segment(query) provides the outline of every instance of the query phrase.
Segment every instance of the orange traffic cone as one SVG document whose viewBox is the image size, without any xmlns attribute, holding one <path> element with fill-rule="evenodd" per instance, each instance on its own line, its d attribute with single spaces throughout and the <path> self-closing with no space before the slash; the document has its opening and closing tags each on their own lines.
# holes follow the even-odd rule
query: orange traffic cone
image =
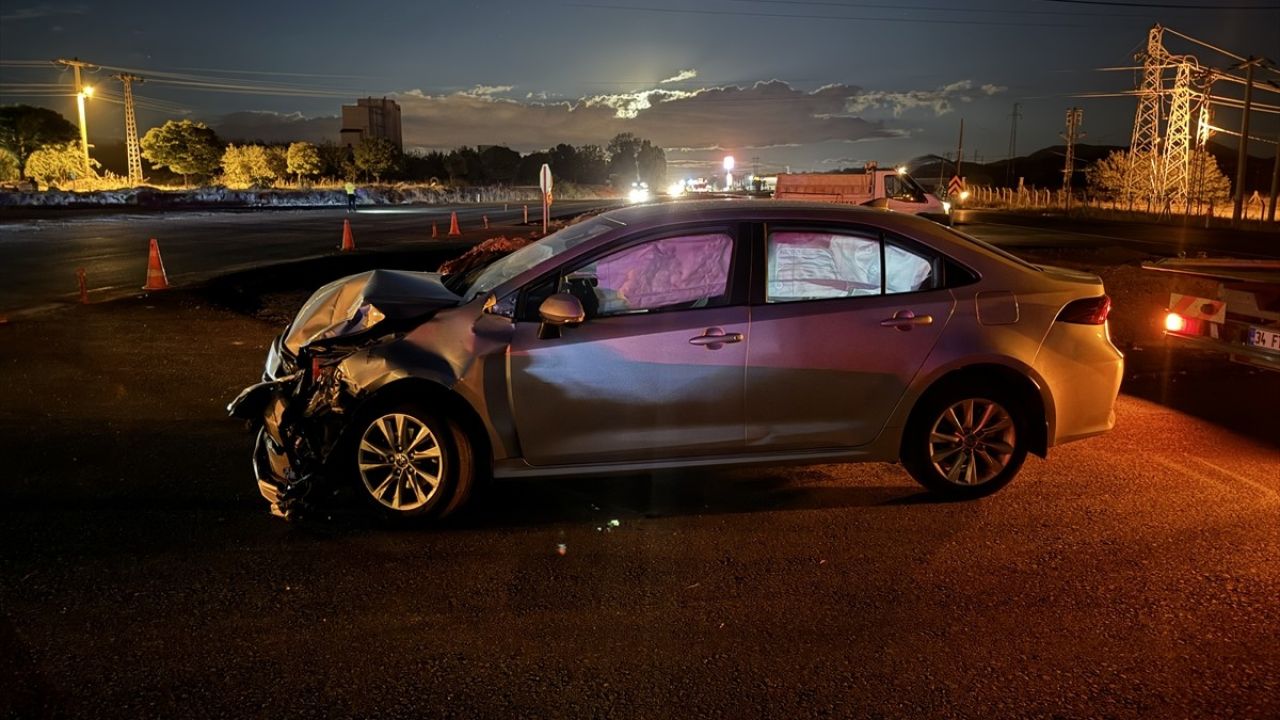
<svg viewBox="0 0 1280 720">
<path fill-rule="evenodd" d="M 147 290 L 161 290 L 169 288 L 167 277 L 162 261 L 158 243 L 155 238 L 150 238 L 150 244 L 146 283 L 142 289 Z"/>
<path fill-rule="evenodd" d="M 344 223 L 341 250 L 345 252 L 355 250 L 355 244 L 349 220 L 344 219 Z"/>
<path fill-rule="evenodd" d="M 484 215 L 482 216 L 484 225 L 484 229 L 487 230 L 489 229 L 489 222 L 487 216 L 488 215 Z"/>
<path fill-rule="evenodd" d="M 450 229 L 448 233 L 449 236 L 456 236 L 461 234 L 458 223 L 456 211 L 451 214 L 451 220 Z"/>
<path fill-rule="evenodd" d="M 434 239 L 438 237 L 438 230 L 437 225 L 434 221 L 432 224 L 432 230 L 431 237 Z"/>
</svg>

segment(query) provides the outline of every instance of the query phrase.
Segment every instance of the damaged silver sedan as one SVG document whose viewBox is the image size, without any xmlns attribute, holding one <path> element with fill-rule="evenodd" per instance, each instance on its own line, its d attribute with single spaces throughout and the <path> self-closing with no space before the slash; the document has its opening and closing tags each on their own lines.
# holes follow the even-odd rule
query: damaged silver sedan
<svg viewBox="0 0 1280 720">
<path fill-rule="evenodd" d="M 880 210 L 781 202 L 706 201 L 625 208 L 570 226 L 473 272 L 454 275 L 378 270 L 335 281 L 316 292 L 270 349 L 263 381 L 244 390 L 228 409 L 259 426 L 253 462 L 260 490 L 280 516 L 297 512 L 316 487 L 349 482 L 372 508 L 391 518 L 443 517 L 465 503 L 477 478 L 589 475 L 728 465 L 898 461 L 928 490 L 956 497 L 979 497 L 1012 481 L 1029 452 L 1044 456 L 1053 445 L 1109 431 L 1124 362 L 1107 333 L 1108 297 L 1094 275 L 1032 265 L 958 232 L 909 216 Z"/>
</svg>

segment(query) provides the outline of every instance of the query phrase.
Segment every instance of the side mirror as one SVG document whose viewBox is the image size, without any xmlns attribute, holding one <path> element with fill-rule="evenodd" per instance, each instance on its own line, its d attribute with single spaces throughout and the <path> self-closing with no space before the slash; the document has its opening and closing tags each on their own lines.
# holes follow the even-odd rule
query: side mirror
<svg viewBox="0 0 1280 720">
<path fill-rule="evenodd" d="M 547 298 L 539 305 L 539 313 L 543 322 L 549 325 L 559 326 L 569 324 L 582 323 L 585 319 L 585 311 L 581 302 L 577 297 L 569 293 L 561 292 Z"/>
</svg>

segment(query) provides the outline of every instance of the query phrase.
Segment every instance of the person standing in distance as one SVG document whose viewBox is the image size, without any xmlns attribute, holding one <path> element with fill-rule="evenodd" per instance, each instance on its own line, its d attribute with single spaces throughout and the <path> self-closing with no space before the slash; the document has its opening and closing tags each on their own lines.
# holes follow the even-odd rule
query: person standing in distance
<svg viewBox="0 0 1280 720">
<path fill-rule="evenodd" d="M 347 199 L 347 211 L 350 212 L 356 211 L 356 185 L 351 180 L 347 180 L 344 186 Z"/>
</svg>

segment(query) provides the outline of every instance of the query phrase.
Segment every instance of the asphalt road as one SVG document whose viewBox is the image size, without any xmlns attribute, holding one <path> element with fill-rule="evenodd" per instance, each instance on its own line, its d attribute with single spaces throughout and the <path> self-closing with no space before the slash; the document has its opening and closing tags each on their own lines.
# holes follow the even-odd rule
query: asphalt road
<svg viewBox="0 0 1280 720">
<path fill-rule="evenodd" d="M 0 327 L 0 717 L 459 717 L 700 717 L 1107 718 L 1280 716 L 1280 433 L 1275 418 L 1280 376 L 1220 364 L 1188 374 L 1179 359 L 1149 351 L 1132 358 L 1114 433 L 1055 449 L 1047 462 L 1031 458 L 1017 481 L 994 497 L 969 503 L 934 504 L 894 465 L 856 465 L 497 484 L 444 529 L 393 531 L 340 512 L 295 526 L 269 516 L 251 480 L 250 437 L 221 411 L 228 398 L 259 375 L 265 346 L 278 327 L 212 306 L 205 294 L 173 292 L 145 299 L 67 308 Z"/>
<path fill-rule="evenodd" d="M 432 242 L 431 227 L 435 222 L 444 243 L 450 212 L 457 210 L 463 230 L 472 241 L 494 234 L 525 232 L 522 205 L 459 205 L 368 207 L 351 216 L 341 209 L 177 211 L 164 213 L 33 211 L 14 217 L 0 213 L 0 314 L 73 303 L 78 296 L 76 269 L 84 268 L 92 302 L 136 293 L 146 278 L 148 239 L 157 238 L 171 284 L 191 284 L 240 269 L 334 253 L 341 241 L 343 219 L 351 220 L 357 248 L 381 250 L 405 249 Z M 1071 219 L 1046 215 L 1027 215 L 965 210 L 959 229 L 1012 250 L 1122 248 L 1151 256 L 1205 253 L 1249 257 L 1280 257 L 1280 233 L 1243 232 Z M 552 208 L 557 215 L 570 215 L 604 204 L 599 201 L 558 201 Z M 484 215 L 494 226 L 491 234 L 481 232 Z M 530 219 L 537 223 L 539 208 L 532 207 Z"/>
<path fill-rule="evenodd" d="M 152 212 L 96 212 L 44 210 L 10 218 L 0 213 L 0 312 L 45 307 L 77 301 L 78 293 L 76 270 L 84 267 L 91 301 L 137 293 L 146 279 L 149 239 L 157 238 L 170 284 L 191 284 L 239 269 L 333 253 L 341 244 L 344 220 L 350 220 L 357 248 L 381 250 L 447 242 L 451 212 L 457 212 L 461 229 L 474 240 L 504 232 L 528 232 L 531 226 L 512 227 L 523 222 L 523 204 L 470 204 L 363 207 L 353 215 L 340 208 L 264 209 Z M 607 201 L 556 201 L 552 214 L 559 218 L 611 203 Z M 530 207 L 530 222 L 540 223 L 540 205 Z M 494 232 L 481 234 L 486 215 Z M 432 223 L 437 225 L 439 238 L 432 239 Z"/>
</svg>

